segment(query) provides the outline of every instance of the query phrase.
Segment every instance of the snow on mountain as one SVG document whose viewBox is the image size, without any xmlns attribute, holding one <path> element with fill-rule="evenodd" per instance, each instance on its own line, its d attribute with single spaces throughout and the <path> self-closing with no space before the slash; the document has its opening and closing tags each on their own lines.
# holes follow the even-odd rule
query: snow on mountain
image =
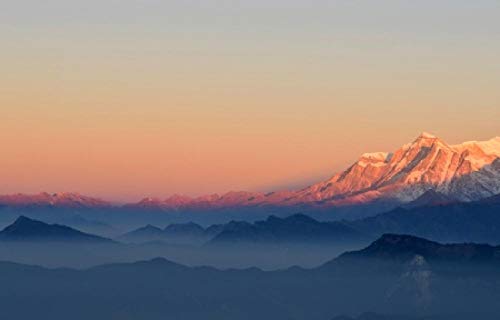
<svg viewBox="0 0 500 320">
<path fill-rule="evenodd" d="M 171 198 L 163 201 L 161 205 L 167 208 L 195 207 L 200 208 L 218 208 L 222 207 L 263 205 L 290 206 L 304 204 L 320 206 L 333 206 L 359 204 L 380 200 L 386 200 L 406 203 L 414 200 L 431 190 L 450 198 L 465 201 L 480 199 L 500 193 L 500 137 L 485 141 L 471 141 L 456 145 L 449 145 L 434 135 L 424 132 L 413 141 L 392 152 L 365 153 L 350 167 L 327 180 L 297 191 L 282 191 L 266 194 L 247 192 L 232 192 L 222 195 L 212 195 L 190 199 L 183 198 L 180 202 Z"/>
<path fill-rule="evenodd" d="M 376 201 L 386 201 L 404 203 L 411 202 L 430 190 L 457 201 L 470 201 L 492 196 L 500 193 L 500 136 L 487 141 L 470 141 L 451 146 L 434 135 L 424 132 L 412 142 L 404 145 L 393 152 L 379 152 L 362 154 L 358 160 L 345 170 L 334 175 L 329 179 L 297 191 L 279 191 L 266 194 L 257 192 L 229 192 L 221 195 L 214 194 L 191 198 L 187 196 L 174 195 L 166 199 L 146 198 L 137 203 L 125 206 L 134 209 L 166 209 L 170 210 L 226 208 L 245 206 L 288 206 L 305 205 L 322 207 L 364 204 Z M 101 200 L 73 193 L 53 194 L 42 193 L 37 195 L 20 195 L 0 196 L 0 205 L 57 205 L 69 207 L 83 207 L 108 206 L 109 204 Z"/>
<path fill-rule="evenodd" d="M 364 202 L 379 199 L 394 199 L 404 202 L 412 201 L 431 189 L 453 198 L 468 201 L 490 196 L 500 192 L 500 173 L 498 161 L 500 154 L 500 138 L 496 138 L 482 142 L 468 142 L 458 145 L 449 145 L 435 136 L 427 133 L 422 133 L 416 140 L 409 144 L 404 145 L 393 153 L 385 153 L 365 154 L 347 170 L 334 176 L 329 180 L 309 187 L 297 193 L 294 198 L 294 202 L 299 202 L 303 199 L 314 199 L 333 204 L 340 204 Z"/>
<path fill-rule="evenodd" d="M 95 207 L 110 207 L 111 204 L 103 200 L 82 195 L 75 193 L 55 193 L 51 194 L 45 192 L 37 194 L 22 194 L 0 195 L 0 205 L 4 205 L 16 207 L 17 206 L 53 206 L 69 208 L 81 208 L 86 207 L 90 208 Z"/>
</svg>

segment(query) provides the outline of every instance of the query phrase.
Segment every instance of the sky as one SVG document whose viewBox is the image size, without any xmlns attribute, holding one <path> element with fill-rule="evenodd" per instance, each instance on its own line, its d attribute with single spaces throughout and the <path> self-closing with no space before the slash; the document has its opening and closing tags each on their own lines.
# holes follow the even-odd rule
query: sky
<svg viewBox="0 0 500 320">
<path fill-rule="evenodd" d="M 423 131 L 428 131 L 451 143 L 489 139 L 500 134 L 500 2 L 481 0 L 404 1 L 248 0 L 217 1 L 161 0 L 18 0 L 2 4 L 0 10 L 0 180 L 0 193 L 78 192 L 119 202 L 134 201 L 146 196 L 165 197 L 175 193 L 196 195 L 234 190 L 264 191 L 298 188 L 328 177 L 352 163 L 364 152 L 391 151 L 414 139 Z"/>
</svg>

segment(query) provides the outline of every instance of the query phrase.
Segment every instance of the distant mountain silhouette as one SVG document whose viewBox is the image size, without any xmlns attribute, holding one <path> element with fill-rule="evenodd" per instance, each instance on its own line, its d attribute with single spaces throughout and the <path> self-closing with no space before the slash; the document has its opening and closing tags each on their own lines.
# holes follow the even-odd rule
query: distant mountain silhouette
<svg viewBox="0 0 500 320">
<path fill-rule="evenodd" d="M 341 222 L 321 222 L 302 214 L 296 214 L 285 218 L 280 218 L 272 215 L 265 220 L 253 223 L 241 222 L 230 222 L 223 227 L 221 232 L 214 237 L 210 242 L 211 245 L 222 244 L 231 244 L 246 243 L 261 244 L 268 243 L 272 244 L 287 243 L 310 244 L 356 242 L 368 239 L 364 235 L 351 227 Z"/>
<path fill-rule="evenodd" d="M 303 214 L 297 214 L 282 218 L 270 215 L 267 219 L 251 223 L 243 221 L 233 221 L 223 224 L 213 225 L 205 229 L 194 223 L 171 225 L 164 230 L 151 227 L 141 228 L 125 235 L 121 239 L 133 242 L 140 242 L 161 240 L 168 241 L 176 238 L 195 239 L 200 243 L 208 241 L 209 245 L 217 245 L 226 244 L 235 245 L 243 243 L 258 244 L 302 243 L 303 245 L 325 243 L 340 243 L 372 240 L 386 233 L 407 234 L 439 241 L 454 242 L 468 242 L 500 244 L 500 198 L 496 196 L 474 202 L 461 203 L 433 191 L 428 191 L 408 207 L 402 207 L 371 217 L 350 221 L 321 222 Z"/>
<path fill-rule="evenodd" d="M 172 224 L 164 229 L 151 226 L 143 227 L 123 235 L 118 239 L 134 243 L 157 241 L 191 243 L 200 244 L 206 242 L 211 245 L 229 244 L 234 245 L 243 243 L 252 244 L 268 244 L 301 243 L 305 245 L 324 243 L 338 243 L 366 241 L 373 240 L 385 233 L 407 234 L 439 241 L 454 242 L 468 242 L 500 244 L 500 195 L 473 202 L 459 202 L 437 192 L 429 190 L 412 203 L 371 217 L 348 221 L 319 221 L 308 215 L 297 214 L 286 217 L 269 216 L 265 219 L 253 222 L 237 221 L 212 225 L 206 228 L 194 223 Z"/>
<path fill-rule="evenodd" d="M 462 242 L 467 241 L 483 243 L 500 244 L 500 202 L 496 202 L 497 197 L 469 203 L 455 203 L 421 206 L 413 208 L 399 208 L 375 216 L 345 223 L 364 233 L 378 236 L 384 233 L 390 233 L 409 234 L 440 241 Z"/>
<path fill-rule="evenodd" d="M 146 226 L 136 229 L 124 234 L 117 238 L 118 240 L 128 242 L 138 242 L 136 243 L 144 242 L 148 242 L 162 240 L 165 236 L 163 231 L 161 228 L 151 225 L 146 225 Z"/>
<path fill-rule="evenodd" d="M 200 244 L 209 240 L 214 235 L 210 232 L 214 229 L 207 230 L 195 223 L 189 223 L 171 224 L 163 229 L 150 225 L 145 226 L 124 234 L 118 238 L 119 240 L 134 243 L 139 243 L 159 241 L 163 241 L 168 243 L 181 244 Z"/>
<path fill-rule="evenodd" d="M 173 237 L 178 236 L 185 237 L 183 236 L 192 237 L 204 237 L 205 231 L 206 230 L 196 223 L 190 222 L 191 223 L 175 224 L 171 224 L 167 226 L 164 230 L 164 232 L 168 235 Z"/>
<path fill-rule="evenodd" d="M 266 219 L 252 223 L 241 221 L 232 221 L 225 224 L 217 224 L 204 228 L 194 223 L 172 224 L 163 229 L 149 225 L 132 231 L 121 236 L 119 240 L 130 242 L 145 242 L 158 241 L 191 243 L 195 242 L 199 243 L 206 242 L 211 245 L 220 245 L 225 244 L 235 245 L 244 243 L 249 244 L 269 244 L 294 243 L 306 245 L 324 243 L 332 243 L 355 242 L 368 239 L 361 233 L 341 222 L 320 222 L 308 216 L 301 214 L 296 214 L 285 218 L 279 218 L 275 216 L 270 216 Z"/>
<path fill-rule="evenodd" d="M 48 241 L 81 242 L 111 242 L 111 240 L 101 237 L 85 233 L 66 226 L 55 224 L 49 224 L 36 220 L 28 218 L 24 216 L 20 216 L 15 222 L 0 231 L 0 240 L 5 241 Z"/>
</svg>

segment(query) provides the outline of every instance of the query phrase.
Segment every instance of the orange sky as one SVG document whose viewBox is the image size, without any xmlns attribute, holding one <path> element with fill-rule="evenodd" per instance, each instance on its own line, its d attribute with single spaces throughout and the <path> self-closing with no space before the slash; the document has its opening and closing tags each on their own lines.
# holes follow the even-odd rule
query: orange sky
<svg viewBox="0 0 500 320">
<path fill-rule="evenodd" d="M 354 4 L 306 6 L 306 2 L 294 1 L 284 10 L 282 1 L 240 3 L 241 9 L 228 3 L 216 8 L 197 8 L 175 1 L 168 5 L 150 1 L 138 9 L 128 0 L 118 12 L 105 0 L 102 7 L 78 10 L 54 0 L 42 8 L 31 0 L 32 13 L 15 4 L 3 14 L 0 88 L 1 147 L 0 164 L 0 193 L 76 191 L 118 201 L 136 200 L 144 196 L 167 196 L 173 193 L 199 194 L 232 190 L 270 190 L 276 187 L 297 187 L 328 176 L 350 164 L 363 152 L 392 150 L 413 139 L 422 131 L 429 131 L 452 143 L 485 139 L 500 135 L 500 88 L 499 40 L 498 4 L 486 1 L 481 5 L 458 1 L 445 1 L 436 8 L 430 3 L 389 5 L 390 1 L 382 1 L 367 14 Z"/>
</svg>

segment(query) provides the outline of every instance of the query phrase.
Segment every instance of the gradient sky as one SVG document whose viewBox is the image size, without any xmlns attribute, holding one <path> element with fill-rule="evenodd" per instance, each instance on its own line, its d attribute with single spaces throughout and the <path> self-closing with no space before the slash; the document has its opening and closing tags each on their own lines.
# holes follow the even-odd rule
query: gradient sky
<svg viewBox="0 0 500 320">
<path fill-rule="evenodd" d="M 198 194 L 236 190 L 271 190 L 275 188 L 294 188 L 329 176 L 353 162 L 363 152 L 392 150 L 413 139 L 422 131 L 432 132 L 450 143 L 487 139 L 500 134 L 500 1 L 415 1 L 233 0 L 229 1 L 91 0 L 16 0 L 1 5 L 0 12 L 0 146 L 0 193 L 74 191 L 118 201 L 131 201 L 147 196 L 165 197 L 173 193 Z"/>
</svg>

